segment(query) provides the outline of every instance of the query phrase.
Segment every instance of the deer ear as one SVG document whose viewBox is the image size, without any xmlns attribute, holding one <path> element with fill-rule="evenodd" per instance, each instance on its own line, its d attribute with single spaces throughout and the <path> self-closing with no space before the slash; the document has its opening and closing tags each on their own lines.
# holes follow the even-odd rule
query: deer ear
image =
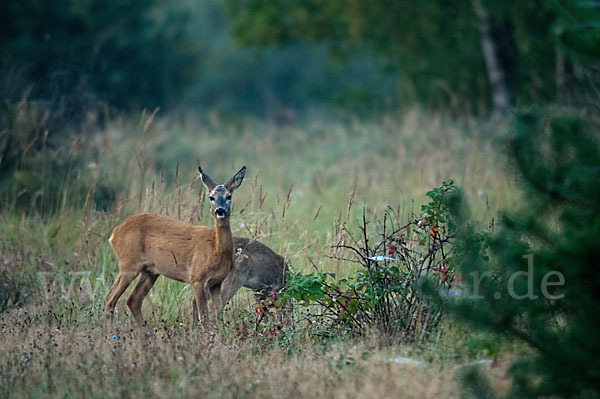
<svg viewBox="0 0 600 399">
<path fill-rule="evenodd" d="M 247 167 L 243 166 L 225 185 L 228 191 L 232 192 L 238 188 L 241 184 L 245 176 L 246 168 Z"/>
<path fill-rule="evenodd" d="M 216 185 L 216 184 L 202 169 L 200 165 L 198 168 L 203 184 L 205 185 L 209 192 L 213 190 Z"/>
</svg>

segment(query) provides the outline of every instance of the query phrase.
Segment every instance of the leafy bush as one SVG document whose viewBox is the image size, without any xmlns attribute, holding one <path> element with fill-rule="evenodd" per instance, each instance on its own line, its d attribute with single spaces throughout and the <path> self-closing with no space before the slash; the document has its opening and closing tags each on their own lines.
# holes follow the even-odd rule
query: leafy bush
<svg viewBox="0 0 600 399">
<path fill-rule="evenodd" d="M 377 229 L 372 233 L 364 213 L 359 229 L 359 235 L 354 234 L 344 226 L 345 233 L 340 241 L 333 246 L 335 259 L 356 264 L 357 272 L 346 278 L 340 278 L 332 273 L 319 270 L 312 274 L 290 273 L 280 303 L 284 304 L 293 300 L 311 309 L 308 318 L 317 318 L 329 323 L 329 328 L 340 328 L 353 333 L 360 333 L 373 328 L 382 333 L 412 341 L 425 339 L 435 332 L 441 320 L 441 313 L 427 302 L 419 290 L 419 280 L 428 276 L 434 279 L 439 288 L 450 288 L 454 282 L 452 238 L 448 233 L 447 209 L 443 204 L 443 199 L 455 190 L 454 181 L 449 181 L 427 193 L 430 201 L 422 207 L 422 214 L 418 217 L 413 215 L 408 223 L 402 224 L 394 211 L 388 209 L 382 219 L 376 223 Z"/>
</svg>

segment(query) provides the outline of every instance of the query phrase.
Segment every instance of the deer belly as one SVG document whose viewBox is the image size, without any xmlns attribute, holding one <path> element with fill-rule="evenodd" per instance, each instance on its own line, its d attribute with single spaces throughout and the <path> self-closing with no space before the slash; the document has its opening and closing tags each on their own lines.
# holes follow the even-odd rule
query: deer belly
<svg viewBox="0 0 600 399">
<path fill-rule="evenodd" d="M 256 291 L 263 290 L 269 287 L 270 283 L 269 281 L 264 281 L 264 280 L 260 278 L 260 276 L 255 275 L 253 276 L 249 276 L 244 283 L 243 287 Z"/>
<path fill-rule="evenodd" d="M 188 279 L 187 271 L 179 269 L 175 267 L 171 267 L 159 266 L 153 262 L 149 262 L 144 264 L 144 270 L 148 271 L 149 273 L 161 275 L 174 280 L 182 282 L 189 282 Z"/>
</svg>

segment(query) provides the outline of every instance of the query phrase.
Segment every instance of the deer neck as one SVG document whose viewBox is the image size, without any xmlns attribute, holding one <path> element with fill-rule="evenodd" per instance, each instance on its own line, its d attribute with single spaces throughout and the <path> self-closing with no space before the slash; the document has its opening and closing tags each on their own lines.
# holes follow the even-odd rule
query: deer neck
<svg viewBox="0 0 600 399">
<path fill-rule="evenodd" d="M 216 250 L 219 255 L 222 255 L 232 257 L 233 253 L 233 239 L 229 221 L 229 218 L 223 220 L 216 220 Z"/>
</svg>

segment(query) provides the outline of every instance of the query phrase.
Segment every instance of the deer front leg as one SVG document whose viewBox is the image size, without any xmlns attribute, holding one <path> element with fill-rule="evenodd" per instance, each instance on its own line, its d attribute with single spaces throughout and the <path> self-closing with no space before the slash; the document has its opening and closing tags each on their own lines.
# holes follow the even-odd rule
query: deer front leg
<svg viewBox="0 0 600 399">
<path fill-rule="evenodd" d="M 192 317 L 192 322 L 194 326 L 197 323 L 198 319 L 198 310 L 197 308 L 195 296 L 194 296 L 192 300 L 192 313 L 191 311 Z"/>
<path fill-rule="evenodd" d="M 222 290 L 222 286 L 220 282 L 210 287 L 211 305 L 216 318 L 219 319 L 220 317 L 222 308 L 221 303 L 222 293 L 221 295 Z"/>
<path fill-rule="evenodd" d="M 221 299 L 220 297 L 221 305 L 221 311 L 224 309 L 228 302 L 236 293 L 243 285 L 244 279 L 240 277 L 239 272 L 235 271 L 230 272 L 221 285 Z"/>
<path fill-rule="evenodd" d="M 210 321 L 208 313 L 207 300 L 205 289 L 205 282 L 202 280 L 193 283 L 195 300 L 198 311 L 198 320 L 202 323 L 208 326 Z"/>
</svg>

